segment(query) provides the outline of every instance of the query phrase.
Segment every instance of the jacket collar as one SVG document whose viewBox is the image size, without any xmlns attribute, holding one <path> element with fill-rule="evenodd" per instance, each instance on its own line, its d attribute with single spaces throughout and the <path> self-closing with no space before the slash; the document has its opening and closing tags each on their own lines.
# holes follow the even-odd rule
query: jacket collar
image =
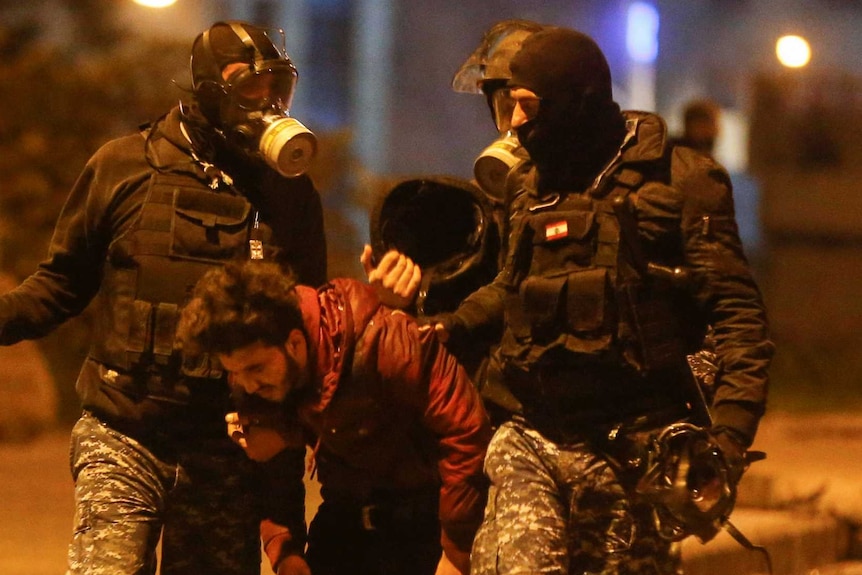
<svg viewBox="0 0 862 575">
<path fill-rule="evenodd" d="M 653 113 L 636 111 L 623 111 L 623 115 L 626 120 L 627 131 L 617 154 L 595 178 L 591 190 L 599 189 L 602 180 L 609 174 L 628 164 L 652 161 L 659 159 L 664 155 L 667 145 L 667 129 L 664 120 L 659 116 Z M 532 196 L 538 197 L 537 184 L 537 172 L 534 165 L 524 180 L 523 188 Z"/>
<path fill-rule="evenodd" d="M 178 105 L 160 119 L 144 129 L 144 134 L 147 139 L 147 157 L 153 167 L 159 171 L 189 175 L 207 184 L 211 189 L 217 189 L 223 184 L 229 187 L 233 182 L 231 177 L 223 172 L 196 152 L 188 131 L 182 120 L 182 113 Z"/>
</svg>

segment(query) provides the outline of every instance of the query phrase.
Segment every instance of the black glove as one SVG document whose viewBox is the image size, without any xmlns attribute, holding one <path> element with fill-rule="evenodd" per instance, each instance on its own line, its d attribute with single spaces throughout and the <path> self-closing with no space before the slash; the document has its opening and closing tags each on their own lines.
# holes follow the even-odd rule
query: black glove
<svg viewBox="0 0 862 575">
<path fill-rule="evenodd" d="M 734 485 L 737 485 L 748 466 L 748 462 L 746 457 L 747 449 L 744 443 L 737 438 L 733 437 L 732 433 L 725 429 L 718 429 L 710 433 L 720 449 L 727 465 L 729 481 Z"/>
</svg>

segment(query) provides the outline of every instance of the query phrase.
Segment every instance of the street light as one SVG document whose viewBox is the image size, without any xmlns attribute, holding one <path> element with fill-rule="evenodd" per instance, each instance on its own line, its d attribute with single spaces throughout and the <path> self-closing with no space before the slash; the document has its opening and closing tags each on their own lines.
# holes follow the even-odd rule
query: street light
<svg viewBox="0 0 862 575">
<path fill-rule="evenodd" d="M 132 0 L 137 4 L 147 7 L 156 8 L 162 8 L 170 6 L 174 4 L 177 0 Z"/>
<path fill-rule="evenodd" d="M 809 43 L 803 37 L 795 35 L 785 35 L 778 39 L 776 43 L 776 54 L 780 63 L 786 67 L 795 68 L 799 68 L 807 65 L 811 57 L 811 51 Z"/>
</svg>

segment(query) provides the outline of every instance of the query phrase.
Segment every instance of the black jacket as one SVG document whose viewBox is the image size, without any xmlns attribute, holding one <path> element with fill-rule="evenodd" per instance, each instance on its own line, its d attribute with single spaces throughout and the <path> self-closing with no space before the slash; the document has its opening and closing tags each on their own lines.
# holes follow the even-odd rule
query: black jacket
<svg viewBox="0 0 862 575">
<path fill-rule="evenodd" d="M 326 281 L 326 253 L 320 197 L 309 177 L 286 179 L 265 167 L 230 186 L 223 179 L 217 190 L 211 188 L 214 173 L 192 157 L 191 146 L 182 132 L 178 107 L 147 129 L 106 143 L 89 160 L 68 197 L 57 222 L 47 257 L 35 272 L 18 287 L 0 297 L 0 344 L 7 345 L 41 336 L 83 311 L 98 294 L 97 321 L 113 316 L 112 321 L 127 322 L 126 332 L 134 331 L 135 321 L 118 312 L 118 290 L 129 290 L 128 299 L 140 308 L 140 302 L 174 313 L 184 303 L 159 293 L 169 286 L 181 294 L 191 286 L 171 284 L 194 280 L 194 272 L 180 279 L 175 272 L 189 268 L 181 243 L 199 240 L 180 236 L 176 222 L 185 217 L 176 201 L 167 201 L 164 234 L 152 241 L 169 243 L 147 279 L 132 256 L 152 246 L 141 247 L 139 237 L 130 243 L 128 255 L 119 248 L 141 228 L 161 226 L 149 222 L 142 207 L 151 197 L 153 177 L 168 175 L 170 185 L 193 193 L 207 212 L 207 192 L 219 197 L 234 197 L 241 204 L 253 203 L 243 230 L 255 226 L 252 213 L 257 212 L 257 227 L 267 233 L 267 242 L 280 248 L 279 259 L 289 263 L 304 284 L 319 285 Z M 197 383 L 182 377 L 169 341 L 167 355 L 161 365 L 133 359 L 120 366 L 107 364 L 101 354 L 92 352 L 85 362 L 76 385 L 84 407 L 110 422 L 146 433 L 161 426 L 162 419 L 193 421 L 192 414 L 205 413 L 214 433 L 223 433 L 222 415 L 228 403 L 225 383 L 206 378 Z M 142 319 L 142 353 L 152 352 L 153 329 L 149 318 Z M 122 328 L 94 329 L 94 350 L 100 347 L 99 338 L 113 338 Z M 137 276 L 124 283 L 105 279 L 113 268 L 122 268 L 126 276 Z M 203 403 L 207 409 L 186 409 L 187 404 Z M 153 391 L 155 378 L 164 389 L 164 394 Z M 231 254 L 214 252 L 213 262 Z M 222 237 L 207 238 L 217 245 Z"/>
<path fill-rule="evenodd" d="M 714 161 L 687 148 L 668 148 L 664 122 L 653 114 L 625 112 L 633 135 L 623 146 L 619 157 L 589 190 L 564 191 L 559 199 L 537 196 L 534 170 L 513 202 L 511 218 L 513 223 L 537 211 L 547 214 L 547 226 L 554 227 L 554 206 L 534 208 L 550 201 L 564 203 L 567 195 L 591 201 L 606 181 L 635 182 L 647 173 L 646 182 L 634 185 L 630 198 L 639 248 L 646 260 L 672 269 L 679 266 L 690 274 L 687 291 L 694 313 L 682 306 L 670 308 L 678 314 L 687 313 L 679 319 L 703 332 L 708 324 L 715 329 L 715 347 L 722 371 L 711 408 L 714 424 L 735 431 L 746 443 L 752 440 L 765 407 L 767 388 L 767 369 L 773 353 L 763 301 L 744 254 L 735 220 L 730 179 L 725 170 Z M 512 235 L 506 267 L 493 282 L 471 295 L 458 309 L 455 319 L 468 332 L 505 320 L 502 357 L 507 364 L 518 364 L 528 381 L 536 382 L 537 368 L 528 361 L 543 352 L 535 334 L 518 333 L 519 315 L 535 323 L 537 312 L 528 308 L 525 281 L 536 268 L 536 256 L 545 240 L 538 236 L 527 242 Z M 597 365 L 599 354 L 581 353 L 575 372 L 609 373 L 616 379 L 626 372 Z M 610 381 L 597 381 L 598 393 L 638 395 L 637 382 L 613 388 Z M 611 334 L 611 347 L 622 344 L 622 330 Z M 583 233 L 596 235 L 597 225 L 587 224 Z M 560 300 L 570 313 L 576 303 L 566 302 Z M 579 292 L 568 290 L 569 300 L 575 300 Z M 560 366 L 552 363 L 551 372 Z M 629 267 L 636 267 L 629 257 Z M 621 357 L 626 350 L 617 350 Z"/>
</svg>

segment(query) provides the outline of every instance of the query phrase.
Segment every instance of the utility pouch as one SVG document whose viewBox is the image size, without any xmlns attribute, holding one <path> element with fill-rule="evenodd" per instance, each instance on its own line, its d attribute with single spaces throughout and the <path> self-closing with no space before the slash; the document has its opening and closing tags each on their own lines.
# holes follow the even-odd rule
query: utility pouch
<svg viewBox="0 0 862 575">
<path fill-rule="evenodd" d="M 531 336 L 537 341 L 553 339 L 560 331 L 564 323 L 565 318 L 561 318 L 564 307 L 565 295 L 565 288 L 567 281 L 567 275 L 561 275 L 554 277 L 538 277 L 530 276 L 523 281 L 520 287 L 520 295 L 526 319 L 529 323 Z"/>
<path fill-rule="evenodd" d="M 595 228 L 595 212 L 581 210 L 570 210 L 568 211 L 557 211 L 532 215 L 529 219 L 533 244 L 533 254 L 530 275 L 545 275 L 572 265 L 582 267 L 586 267 L 590 265 L 595 251 L 592 232 Z"/>
<path fill-rule="evenodd" d="M 225 261 L 245 252 L 248 235 L 251 205 L 243 198 L 187 188 L 182 190 L 178 187 L 175 200 L 175 215 L 171 251 L 171 256 Z"/>
</svg>

